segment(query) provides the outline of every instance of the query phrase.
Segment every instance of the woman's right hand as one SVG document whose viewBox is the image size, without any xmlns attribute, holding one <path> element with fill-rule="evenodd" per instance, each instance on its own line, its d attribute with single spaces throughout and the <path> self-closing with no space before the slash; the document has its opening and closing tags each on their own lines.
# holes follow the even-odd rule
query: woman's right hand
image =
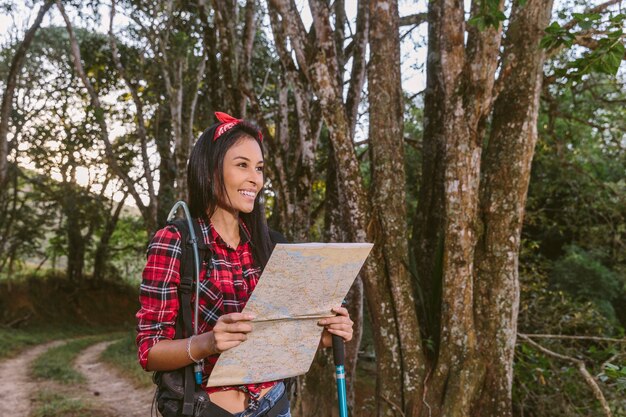
<svg viewBox="0 0 626 417">
<path fill-rule="evenodd" d="M 189 339 L 164 339 L 155 344 L 148 353 L 147 369 L 151 371 L 166 371 L 178 369 L 191 363 L 192 358 L 201 359 L 213 354 L 221 353 L 238 345 L 247 339 L 247 334 L 253 330 L 250 322 L 254 317 L 248 314 L 236 313 L 222 315 L 217 321 L 212 331 L 206 332 L 194 337 L 188 346 Z"/>
<path fill-rule="evenodd" d="M 240 313 L 232 313 L 221 315 L 209 335 L 209 348 L 212 353 L 220 353 L 237 346 L 247 339 L 247 334 L 253 330 L 250 321 L 254 319 L 252 315 Z"/>
</svg>

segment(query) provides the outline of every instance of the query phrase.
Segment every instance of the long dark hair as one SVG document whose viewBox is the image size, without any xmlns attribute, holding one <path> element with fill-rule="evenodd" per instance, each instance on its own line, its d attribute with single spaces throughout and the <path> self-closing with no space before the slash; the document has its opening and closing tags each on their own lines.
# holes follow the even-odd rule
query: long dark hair
<svg viewBox="0 0 626 417">
<path fill-rule="evenodd" d="M 241 140 L 250 139 L 257 141 L 263 155 L 263 148 L 258 135 L 259 129 L 249 122 L 243 121 L 221 135 L 214 142 L 213 137 L 220 123 L 216 123 L 204 131 L 195 144 L 191 152 L 187 169 L 187 181 L 189 196 L 190 215 L 195 218 L 201 218 L 208 223 L 210 218 L 217 208 L 221 196 L 227 197 L 224 181 L 224 158 L 227 151 Z M 250 240 L 254 259 L 261 268 L 265 267 L 271 253 L 272 248 L 262 200 L 263 187 L 256 196 L 253 212 L 239 214 L 250 234 Z"/>
</svg>

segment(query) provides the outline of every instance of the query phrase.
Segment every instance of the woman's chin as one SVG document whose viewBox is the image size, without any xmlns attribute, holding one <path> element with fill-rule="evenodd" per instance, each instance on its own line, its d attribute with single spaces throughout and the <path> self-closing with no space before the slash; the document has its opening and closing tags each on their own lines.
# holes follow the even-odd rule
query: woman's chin
<svg viewBox="0 0 626 417">
<path fill-rule="evenodd" d="M 248 214 L 252 212 L 254 209 L 254 205 L 250 206 L 247 206 L 240 208 L 239 212 L 242 213 Z"/>
</svg>

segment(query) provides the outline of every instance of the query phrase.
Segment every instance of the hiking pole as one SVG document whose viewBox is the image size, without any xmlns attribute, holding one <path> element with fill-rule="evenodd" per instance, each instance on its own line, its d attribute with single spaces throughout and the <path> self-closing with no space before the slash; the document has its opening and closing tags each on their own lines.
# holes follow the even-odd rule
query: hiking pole
<svg viewBox="0 0 626 417">
<path fill-rule="evenodd" d="M 342 338 L 336 335 L 332 335 L 333 356 L 335 367 L 335 374 L 336 378 L 338 399 L 339 415 L 341 417 L 348 417 L 346 386 L 344 360 L 345 359 L 344 350 L 344 343 Z"/>
<path fill-rule="evenodd" d="M 198 320 L 197 320 L 199 308 L 199 295 L 200 265 L 198 249 L 198 241 L 187 204 L 181 200 L 174 204 L 167 217 L 167 221 L 171 221 L 174 217 L 181 206 L 184 212 L 185 217 L 188 226 L 190 239 L 192 245 L 194 261 L 194 270 L 196 279 L 195 286 L 195 302 L 194 306 L 195 312 L 193 323 L 193 334 L 195 337 L 198 333 Z M 196 384 L 200 385 L 202 381 L 202 376 L 203 360 L 194 364 L 194 372 Z M 180 244 L 184 245 L 188 242 L 183 242 Z"/>
</svg>

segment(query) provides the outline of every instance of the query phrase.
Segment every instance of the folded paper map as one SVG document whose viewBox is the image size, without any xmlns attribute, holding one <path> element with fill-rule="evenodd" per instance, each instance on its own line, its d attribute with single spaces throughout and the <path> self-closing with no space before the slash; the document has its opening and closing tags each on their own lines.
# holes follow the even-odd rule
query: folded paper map
<svg viewBox="0 0 626 417">
<path fill-rule="evenodd" d="M 373 245 L 368 243 L 306 243 L 302 244 L 277 244 L 257 285 L 243 311 L 254 316 L 253 329 L 244 343 L 221 354 L 209 378 L 207 386 L 240 385 L 278 380 L 306 373 L 310 367 L 318 347 L 323 328 L 316 324 L 321 318 L 333 316 L 331 309 L 341 305 Z"/>
</svg>

